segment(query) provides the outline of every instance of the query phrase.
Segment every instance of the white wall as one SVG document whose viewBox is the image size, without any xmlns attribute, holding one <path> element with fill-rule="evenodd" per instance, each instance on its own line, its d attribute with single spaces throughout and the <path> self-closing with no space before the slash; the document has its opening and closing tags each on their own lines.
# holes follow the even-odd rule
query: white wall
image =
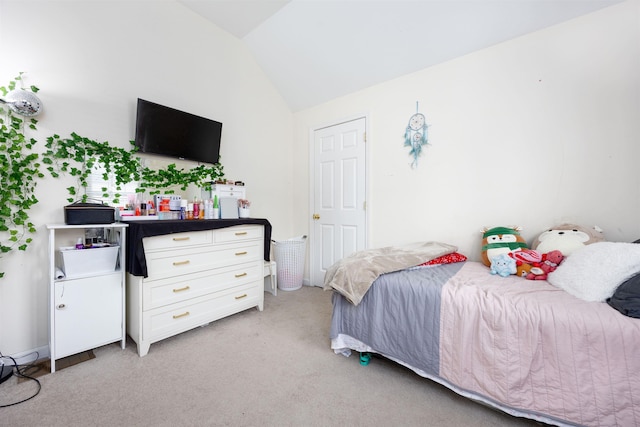
<svg viewBox="0 0 640 427">
<path fill-rule="evenodd" d="M 274 184 L 291 182 L 290 158 L 277 153 L 291 153 L 293 120 L 291 112 L 240 41 L 204 20 L 175 1 L 64 1 L 0 0 L 0 85 L 4 85 L 21 71 L 27 72 L 26 82 L 39 87 L 45 111 L 39 117 L 39 132 L 34 134 L 42 151 L 47 136 L 55 133 L 66 135 L 73 131 L 90 138 L 126 147 L 134 136 L 136 99 L 140 97 L 223 122 L 221 161 L 228 178 L 245 181 L 254 216 L 268 218 L 274 227 L 274 237 L 280 238 L 291 235 L 292 212 L 290 187 L 281 185 L 275 188 Z M 16 251 L 1 258 L 0 267 L 6 274 L 0 281 L 0 351 L 4 354 L 20 355 L 32 349 L 46 350 L 48 338 L 47 275 L 47 223 L 62 223 L 69 181 L 48 179 L 40 184 L 36 196 L 40 201 L 30 214 L 38 229 L 34 242 L 25 253 Z M 179 163 L 187 168 L 194 164 Z"/>
<path fill-rule="evenodd" d="M 370 116 L 368 181 L 370 190 L 369 208 L 369 247 L 377 247 L 423 240 L 436 240 L 458 245 L 461 251 L 474 259 L 479 259 L 482 226 L 519 225 L 529 243 L 546 228 L 564 222 L 600 226 L 609 240 L 631 241 L 640 238 L 640 175 L 638 168 L 640 153 L 640 2 L 633 0 L 358 92 L 295 114 L 295 164 L 309 164 L 310 130 L 363 112 Z M 403 137 L 409 118 L 416 110 L 416 100 L 429 125 L 430 146 L 426 147 L 416 169 L 411 169 L 408 149 L 403 146 Z M 309 170 L 296 168 L 294 197 L 304 206 L 309 206 Z M 309 209 L 302 215 L 296 216 L 296 229 L 309 230 Z"/>
</svg>

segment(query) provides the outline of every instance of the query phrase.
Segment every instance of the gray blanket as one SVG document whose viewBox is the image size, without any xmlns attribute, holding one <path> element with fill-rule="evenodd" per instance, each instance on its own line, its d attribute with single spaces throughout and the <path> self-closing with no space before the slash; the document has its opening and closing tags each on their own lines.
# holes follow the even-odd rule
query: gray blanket
<svg viewBox="0 0 640 427">
<path fill-rule="evenodd" d="M 332 289 L 338 292 L 346 298 L 354 305 L 358 305 L 372 284 L 380 275 L 397 271 L 412 267 L 441 256 L 457 251 L 457 247 L 448 244 L 437 242 L 422 242 L 403 246 L 395 246 L 359 251 L 335 263 L 327 270 L 324 280 L 324 290 Z"/>
<path fill-rule="evenodd" d="M 330 336 L 332 340 L 342 334 L 354 337 L 372 347 L 377 352 L 406 362 L 433 375 L 439 375 L 440 351 L 440 314 L 442 286 L 460 270 L 464 263 L 454 263 L 439 266 L 400 271 L 384 275 L 379 278 L 364 297 L 359 306 L 355 307 L 337 294 L 332 295 L 334 306 Z"/>
</svg>

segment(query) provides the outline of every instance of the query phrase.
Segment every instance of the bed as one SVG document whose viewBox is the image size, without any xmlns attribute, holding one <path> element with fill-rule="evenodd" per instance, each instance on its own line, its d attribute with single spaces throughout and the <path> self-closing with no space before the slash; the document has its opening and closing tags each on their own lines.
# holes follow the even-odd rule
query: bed
<svg viewBox="0 0 640 427">
<path fill-rule="evenodd" d="M 640 426 L 640 319 L 624 316 L 606 303 L 585 301 L 543 280 L 528 280 L 515 276 L 502 277 L 492 274 L 484 264 L 474 261 L 442 263 L 418 267 L 412 258 L 402 268 L 392 262 L 379 270 L 370 268 L 395 251 L 386 250 L 367 257 L 366 263 L 352 259 L 332 267 L 325 278 L 325 289 L 332 289 L 333 310 L 330 336 L 332 349 L 338 354 L 349 355 L 351 351 L 376 353 L 410 368 L 418 374 L 442 384 L 461 395 L 484 403 L 515 416 L 524 417 L 555 425 L 616 426 Z M 433 260 L 453 251 L 451 246 L 442 244 L 429 254 L 419 254 Z M 354 292 L 353 277 L 363 272 L 367 276 Z"/>
</svg>

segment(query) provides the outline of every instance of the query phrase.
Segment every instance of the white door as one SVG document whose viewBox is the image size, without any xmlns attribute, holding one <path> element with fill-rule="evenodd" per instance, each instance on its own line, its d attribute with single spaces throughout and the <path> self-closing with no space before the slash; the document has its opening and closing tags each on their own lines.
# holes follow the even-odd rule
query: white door
<svg viewBox="0 0 640 427">
<path fill-rule="evenodd" d="M 352 253 L 366 248 L 366 160 L 366 118 L 356 119 L 314 131 L 313 142 L 312 222 L 310 228 L 310 284 L 314 286 L 322 286 L 326 270 L 335 262 Z"/>
</svg>

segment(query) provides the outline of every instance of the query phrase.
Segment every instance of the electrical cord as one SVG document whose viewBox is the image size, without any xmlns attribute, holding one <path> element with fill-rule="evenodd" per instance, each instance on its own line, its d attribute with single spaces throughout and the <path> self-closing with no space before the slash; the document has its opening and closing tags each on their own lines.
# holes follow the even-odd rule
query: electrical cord
<svg viewBox="0 0 640 427">
<path fill-rule="evenodd" d="M 0 404 L 0 408 L 10 407 L 27 401 L 33 398 L 38 395 L 42 387 L 40 381 L 34 377 L 30 376 L 25 373 L 26 371 L 35 367 L 36 366 L 32 363 L 25 365 L 19 365 L 13 357 L 9 356 L 4 356 L 0 351 L 0 358 L 10 358 L 13 362 L 13 367 L 10 369 L 14 369 L 14 374 L 15 376 L 35 381 L 37 385 L 37 389 L 33 395 L 22 400 L 15 402 L 7 404 Z M 36 361 L 38 358 L 38 353 L 36 352 L 36 357 Z M 6 365 L 3 365 L 3 370 Z"/>
</svg>

